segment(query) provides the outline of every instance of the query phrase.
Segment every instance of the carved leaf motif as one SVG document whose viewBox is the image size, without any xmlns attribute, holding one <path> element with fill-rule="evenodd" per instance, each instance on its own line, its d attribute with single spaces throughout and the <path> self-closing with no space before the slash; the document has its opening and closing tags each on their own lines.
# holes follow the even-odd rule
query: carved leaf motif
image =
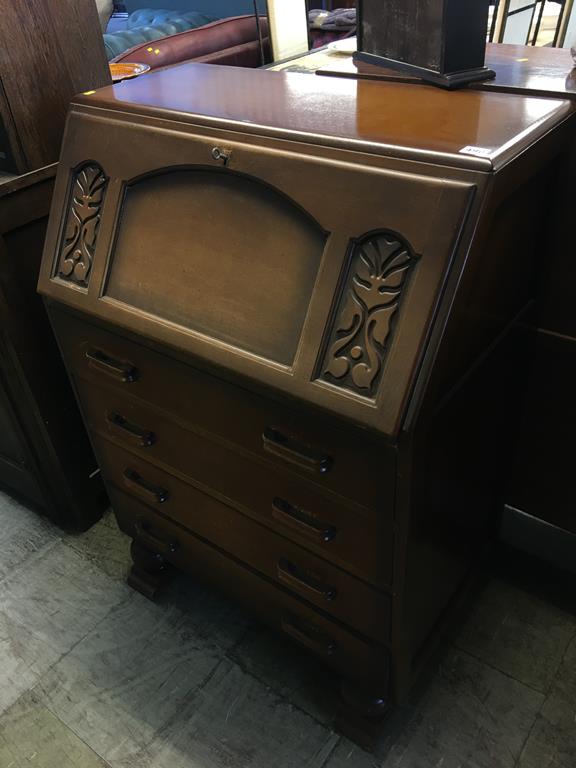
<svg viewBox="0 0 576 768">
<path fill-rule="evenodd" d="M 393 328 L 393 321 L 401 300 L 407 279 L 415 263 L 415 257 L 409 245 L 399 237 L 389 232 L 382 232 L 368 236 L 356 244 L 352 254 L 348 274 L 324 359 L 321 376 L 327 380 L 368 396 L 374 395 L 382 369 Z"/>
<path fill-rule="evenodd" d="M 397 309 L 397 304 L 391 304 L 391 305 L 378 309 L 373 313 L 372 318 L 374 325 L 374 329 L 372 333 L 373 338 L 376 343 L 383 347 L 385 344 L 390 332 L 390 326 L 391 320 Z"/>
<path fill-rule="evenodd" d="M 326 371 L 330 373 L 336 378 L 341 378 L 349 372 L 350 368 L 350 364 L 348 360 L 345 356 L 339 356 L 339 352 L 348 345 L 349 341 L 355 337 L 362 322 L 363 318 L 362 306 L 353 295 L 350 295 L 344 307 L 341 315 L 340 330 L 341 336 L 335 342 L 332 347 L 332 353 Z"/>
<path fill-rule="evenodd" d="M 87 285 L 95 251 L 101 215 L 108 179 L 98 164 L 88 164 L 76 172 L 73 183 L 73 189 L 59 261 L 58 272 L 59 277 L 73 281 L 83 286 Z"/>
</svg>

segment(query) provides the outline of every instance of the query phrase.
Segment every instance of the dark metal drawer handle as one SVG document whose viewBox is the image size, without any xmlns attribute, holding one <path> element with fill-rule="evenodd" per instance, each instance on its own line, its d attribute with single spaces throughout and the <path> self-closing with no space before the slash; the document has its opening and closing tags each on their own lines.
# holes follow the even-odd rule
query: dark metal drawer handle
<svg viewBox="0 0 576 768">
<path fill-rule="evenodd" d="M 161 554 L 166 554 L 175 553 L 178 549 L 178 543 L 173 541 L 164 541 L 151 532 L 145 519 L 141 518 L 135 522 L 135 532 L 138 539 L 142 544 L 147 545 L 155 551 Z"/>
<path fill-rule="evenodd" d="M 107 415 L 109 424 L 114 428 L 118 430 L 133 440 L 139 445 L 143 447 L 150 447 L 157 441 L 154 432 L 140 427 L 128 421 L 120 413 L 112 412 Z"/>
<path fill-rule="evenodd" d="M 288 586 L 295 588 L 302 592 L 302 590 L 309 592 L 315 597 L 330 601 L 334 600 L 337 595 L 337 588 L 322 583 L 303 570 L 299 568 L 289 561 L 281 557 L 277 565 L 278 578 Z"/>
<path fill-rule="evenodd" d="M 292 616 L 282 616 L 281 625 L 283 631 L 305 646 L 318 653 L 325 656 L 329 656 L 333 655 L 337 647 L 336 641 L 331 638 L 311 623 L 300 620 Z"/>
<path fill-rule="evenodd" d="M 272 503 L 272 513 L 274 518 L 323 543 L 327 543 L 333 540 L 337 533 L 337 528 L 316 519 L 312 514 L 301 508 L 293 505 L 281 498 L 275 497 Z"/>
<path fill-rule="evenodd" d="M 332 458 L 320 451 L 314 449 L 286 436 L 279 431 L 273 428 L 266 428 L 263 433 L 262 437 L 263 447 L 265 451 L 297 465 L 306 470 L 322 474 L 329 471 L 333 463 Z"/>
<path fill-rule="evenodd" d="M 152 484 L 145 480 L 140 474 L 133 470 L 126 468 L 123 474 L 125 484 L 134 490 L 148 501 L 160 504 L 166 502 L 169 497 L 169 491 L 159 486 Z"/>
<path fill-rule="evenodd" d="M 131 383 L 137 380 L 139 376 L 138 371 L 132 364 L 115 359 L 111 357 L 101 350 L 96 348 L 91 348 L 86 351 L 86 357 L 89 362 L 89 366 L 124 383 Z"/>
</svg>

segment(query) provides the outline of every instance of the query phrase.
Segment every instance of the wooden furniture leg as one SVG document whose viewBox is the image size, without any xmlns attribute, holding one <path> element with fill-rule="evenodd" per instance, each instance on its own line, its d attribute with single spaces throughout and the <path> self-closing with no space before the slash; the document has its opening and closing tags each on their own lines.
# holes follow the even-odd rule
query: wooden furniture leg
<svg viewBox="0 0 576 768">
<path fill-rule="evenodd" d="M 386 692 L 375 687 L 367 687 L 343 678 L 341 685 L 341 706 L 337 716 L 336 723 L 337 729 L 344 735 L 371 752 L 374 748 L 375 744 L 382 731 L 383 722 L 389 711 L 388 696 Z"/>
<path fill-rule="evenodd" d="M 164 586 L 170 575 L 171 566 L 160 553 L 149 548 L 136 539 L 134 539 L 131 546 L 131 553 L 133 564 L 127 579 L 129 585 L 149 599 L 154 600 L 162 586 Z"/>
</svg>

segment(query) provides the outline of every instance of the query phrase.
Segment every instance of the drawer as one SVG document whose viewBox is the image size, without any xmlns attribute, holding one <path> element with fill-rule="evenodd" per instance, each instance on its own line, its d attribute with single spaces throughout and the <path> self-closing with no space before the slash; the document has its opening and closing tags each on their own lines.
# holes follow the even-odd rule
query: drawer
<svg viewBox="0 0 576 768">
<path fill-rule="evenodd" d="M 203 431 L 261 457 L 278 466 L 282 466 L 368 508 L 392 508 L 395 488 L 395 452 L 382 442 L 353 428 L 335 427 L 333 420 L 304 408 L 290 407 L 199 371 L 185 364 L 58 310 L 53 310 L 52 319 L 69 368 L 76 377 L 92 382 L 111 385 L 158 407 L 199 431 Z"/>
<path fill-rule="evenodd" d="M 106 481 L 227 552 L 258 571 L 275 583 L 279 584 L 369 637 L 381 641 L 388 641 L 390 625 L 390 601 L 388 597 L 291 541 L 273 532 L 190 485 L 132 454 L 102 440 L 96 440 L 95 445 L 103 475 Z"/>
<path fill-rule="evenodd" d="M 145 545 L 151 545 L 178 568 L 190 572 L 214 585 L 243 604 L 264 622 L 290 636 L 316 654 L 327 664 L 352 679 L 387 686 L 389 671 L 389 653 L 386 648 L 363 639 L 305 603 L 186 531 L 124 493 L 111 487 L 111 500 L 121 529 L 134 538 L 138 538 Z"/>
<path fill-rule="evenodd" d="M 89 384 L 79 380 L 77 386 L 85 417 L 91 431 L 112 441 L 164 469 L 181 474 L 196 486 L 346 570 L 380 587 L 391 586 L 394 540 L 393 527 L 383 511 L 379 518 L 347 505 L 338 496 L 321 491 L 316 485 L 287 471 L 208 439 L 183 427 L 147 404 L 122 392 Z"/>
</svg>

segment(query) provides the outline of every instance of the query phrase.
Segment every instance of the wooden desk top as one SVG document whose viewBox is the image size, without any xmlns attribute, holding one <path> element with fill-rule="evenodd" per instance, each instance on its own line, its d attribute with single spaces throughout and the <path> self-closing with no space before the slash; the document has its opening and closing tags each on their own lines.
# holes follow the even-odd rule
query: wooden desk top
<svg viewBox="0 0 576 768">
<path fill-rule="evenodd" d="M 572 108 L 567 101 L 519 97 L 512 100 L 508 95 L 474 91 L 449 92 L 423 85 L 309 76 L 305 74 L 286 73 L 197 64 L 184 64 L 77 97 L 75 105 L 141 115 L 145 121 L 151 118 L 238 129 L 243 132 L 358 150 L 384 155 L 489 171 L 501 166 L 571 114 Z"/>
</svg>

